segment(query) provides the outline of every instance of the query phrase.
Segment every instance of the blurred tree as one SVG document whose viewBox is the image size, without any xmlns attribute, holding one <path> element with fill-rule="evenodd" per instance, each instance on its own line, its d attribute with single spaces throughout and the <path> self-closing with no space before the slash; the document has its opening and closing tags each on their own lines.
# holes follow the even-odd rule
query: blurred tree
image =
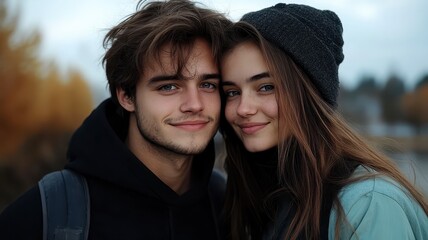
<svg viewBox="0 0 428 240">
<path fill-rule="evenodd" d="M 15 41 L 17 33 L 17 15 L 7 19 L 5 5 L 1 1 L 0 6 L 0 124 L 0 156 L 11 153 L 15 150 L 30 136 L 37 133 L 42 129 L 48 127 L 56 131 L 71 131 L 77 127 L 92 108 L 92 98 L 90 90 L 83 76 L 75 69 L 69 71 L 65 79 L 60 74 L 57 66 L 53 63 L 43 65 L 42 61 L 38 59 L 37 52 L 40 42 L 40 34 L 32 33 Z"/>
<path fill-rule="evenodd" d="M 403 80 L 396 75 L 391 75 L 388 79 L 385 85 L 380 94 L 382 114 L 382 118 L 386 123 L 391 124 L 395 124 L 404 120 L 403 112 L 401 106 L 401 99 L 405 93 L 405 88 Z"/>
<path fill-rule="evenodd" d="M 360 125 L 367 125 L 376 119 L 379 113 L 377 109 L 378 105 L 379 86 L 376 81 L 374 77 L 367 75 L 361 78 L 358 85 L 352 91 L 345 89 L 341 87 L 339 94 L 339 109 L 338 109 L 347 121 Z"/>
<path fill-rule="evenodd" d="M 416 87 L 414 91 L 405 95 L 402 99 L 402 107 L 406 121 L 410 123 L 414 127 L 417 134 L 420 134 L 423 127 L 428 124 L 428 109 L 427 105 L 428 101 L 428 75 L 425 75 L 416 85 Z"/>
<path fill-rule="evenodd" d="M 67 144 L 72 133 L 89 113 L 93 106 L 92 94 L 82 74 L 74 69 L 67 72 L 64 76 L 60 74 L 57 66 L 53 63 L 46 63 L 39 59 L 37 51 L 41 40 L 40 36 L 36 31 L 25 36 L 17 31 L 18 15 L 7 18 L 6 4 L 0 0 L 0 153 L 0 210 L 19 194 L 37 182 L 45 173 L 61 168 L 65 162 Z"/>
<path fill-rule="evenodd" d="M 38 91 L 39 85 L 38 73 L 37 72 L 40 67 L 40 63 L 36 56 L 36 51 L 40 41 L 40 36 L 36 33 L 32 33 L 26 38 L 19 41 L 13 41 L 13 37 L 15 36 L 17 27 L 17 17 L 12 17 L 7 20 L 6 9 L 3 0 L 0 4 L 0 101 L 0 154 L 11 152 L 23 141 L 28 134 L 34 132 L 41 120 L 32 107 L 35 95 Z"/>
<path fill-rule="evenodd" d="M 425 75 L 421 77 L 420 81 L 418 81 L 415 87 L 415 89 L 418 89 L 425 85 L 428 85 L 428 74 L 425 74 Z"/>
<path fill-rule="evenodd" d="M 81 73 L 75 69 L 71 69 L 68 75 L 68 79 L 66 89 L 66 99 L 68 100 L 67 105 L 65 109 L 67 109 L 67 121 L 63 128 L 69 131 L 74 131 L 81 123 L 83 119 L 85 119 L 92 109 L 93 107 L 93 100 L 91 92 L 86 81 Z"/>
<path fill-rule="evenodd" d="M 354 93 L 358 95 L 363 95 L 374 98 L 378 98 L 379 92 L 380 92 L 380 88 L 376 81 L 374 77 L 372 76 L 366 75 L 368 76 L 363 76 L 359 82 L 358 86 L 355 88 Z"/>
</svg>

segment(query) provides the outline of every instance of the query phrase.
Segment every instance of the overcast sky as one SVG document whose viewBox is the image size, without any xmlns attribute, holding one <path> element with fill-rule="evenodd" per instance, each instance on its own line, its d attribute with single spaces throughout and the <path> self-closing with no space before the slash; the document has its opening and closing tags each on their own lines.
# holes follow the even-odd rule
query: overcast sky
<svg viewBox="0 0 428 240">
<path fill-rule="evenodd" d="M 357 81 L 364 75 L 372 75 L 382 83 L 392 72 L 405 80 L 408 87 L 412 87 L 420 79 L 422 75 L 428 73 L 428 0 L 328 0 L 313 0 L 297 1 L 292 3 L 306 4 L 321 9 L 328 9 L 337 13 L 341 19 L 344 27 L 344 49 L 345 59 L 341 66 L 339 71 L 342 83 L 348 87 L 354 87 Z M 115 25 L 126 16 L 134 12 L 137 0 L 6 0 L 12 12 L 20 11 L 21 32 L 36 29 L 42 33 L 41 53 L 43 58 L 56 60 L 64 70 L 69 66 L 74 66 L 81 70 L 93 86 L 105 87 L 105 76 L 100 60 L 104 51 L 102 47 L 102 39 L 107 29 Z M 244 13 L 274 5 L 278 1 L 266 0 L 262 1 L 248 0 L 201 0 L 205 5 L 227 14 L 232 20 L 238 20 Z"/>
</svg>

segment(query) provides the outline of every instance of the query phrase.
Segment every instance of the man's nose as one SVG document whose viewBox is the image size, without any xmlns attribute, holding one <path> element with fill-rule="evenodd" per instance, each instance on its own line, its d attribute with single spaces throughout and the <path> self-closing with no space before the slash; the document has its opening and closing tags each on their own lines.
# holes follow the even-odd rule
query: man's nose
<svg viewBox="0 0 428 240">
<path fill-rule="evenodd" d="M 202 111 L 204 107 L 200 92 L 198 88 L 196 87 L 189 87 L 185 92 L 183 97 L 183 101 L 181 105 L 180 110 L 183 112 L 197 112 Z"/>
</svg>

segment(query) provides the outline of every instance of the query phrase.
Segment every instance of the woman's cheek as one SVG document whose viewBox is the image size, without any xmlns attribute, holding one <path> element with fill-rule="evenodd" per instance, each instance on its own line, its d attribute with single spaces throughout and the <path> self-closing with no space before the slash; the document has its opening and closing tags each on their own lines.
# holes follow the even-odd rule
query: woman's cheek
<svg viewBox="0 0 428 240">
<path fill-rule="evenodd" d="M 236 114 L 236 108 L 235 108 L 233 103 L 231 102 L 227 102 L 226 105 L 225 110 L 225 114 L 226 120 L 230 123 L 228 124 L 232 124 L 234 118 Z"/>
</svg>

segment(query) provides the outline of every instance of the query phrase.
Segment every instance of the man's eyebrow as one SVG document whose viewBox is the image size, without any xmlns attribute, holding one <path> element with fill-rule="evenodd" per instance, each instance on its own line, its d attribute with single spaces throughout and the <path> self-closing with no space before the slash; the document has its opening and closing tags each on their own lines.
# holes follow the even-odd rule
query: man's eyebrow
<svg viewBox="0 0 428 240">
<path fill-rule="evenodd" d="M 163 75 L 155 76 L 149 79 L 148 83 L 151 84 L 158 82 L 164 81 L 177 80 L 179 78 L 178 75 L 174 74 L 175 75 Z"/>
<path fill-rule="evenodd" d="M 158 82 L 176 80 L 182 80 L 180 76 L 176 74 L 172 75 L 163 75 L 155 76 L 149 79 L 149 84 L 153 84 Z M 216 73 L 212 73 L 214 74 L 204 74 L 200 76 L 201 81 L 202 80 L 217 79 L 219 80 L 220 78 L 220 74 Z"/>
<path fill-rule="evenodd" d="M 256 75 L 249 77 L 251 78 L 246 79 L 246 82 L 251 82 L 263 79 L 264 78 L 269 78 L 270 76 L 271 75 L 267 72 L 263 72 L 259 74 L 256 74 Z M 226 86 L 230 85 L 234 85 L 236 84 L 231 81 L 223 80 L 222 85 Z"/>
<path fill-rule="evenodd" d="M 204 74 L 201 76 L 201 80 L 217 79 L 220 80 L 221 77 L 220 74 L 216 73 L 211 73 L 213 74 Z"/>
</svg>

